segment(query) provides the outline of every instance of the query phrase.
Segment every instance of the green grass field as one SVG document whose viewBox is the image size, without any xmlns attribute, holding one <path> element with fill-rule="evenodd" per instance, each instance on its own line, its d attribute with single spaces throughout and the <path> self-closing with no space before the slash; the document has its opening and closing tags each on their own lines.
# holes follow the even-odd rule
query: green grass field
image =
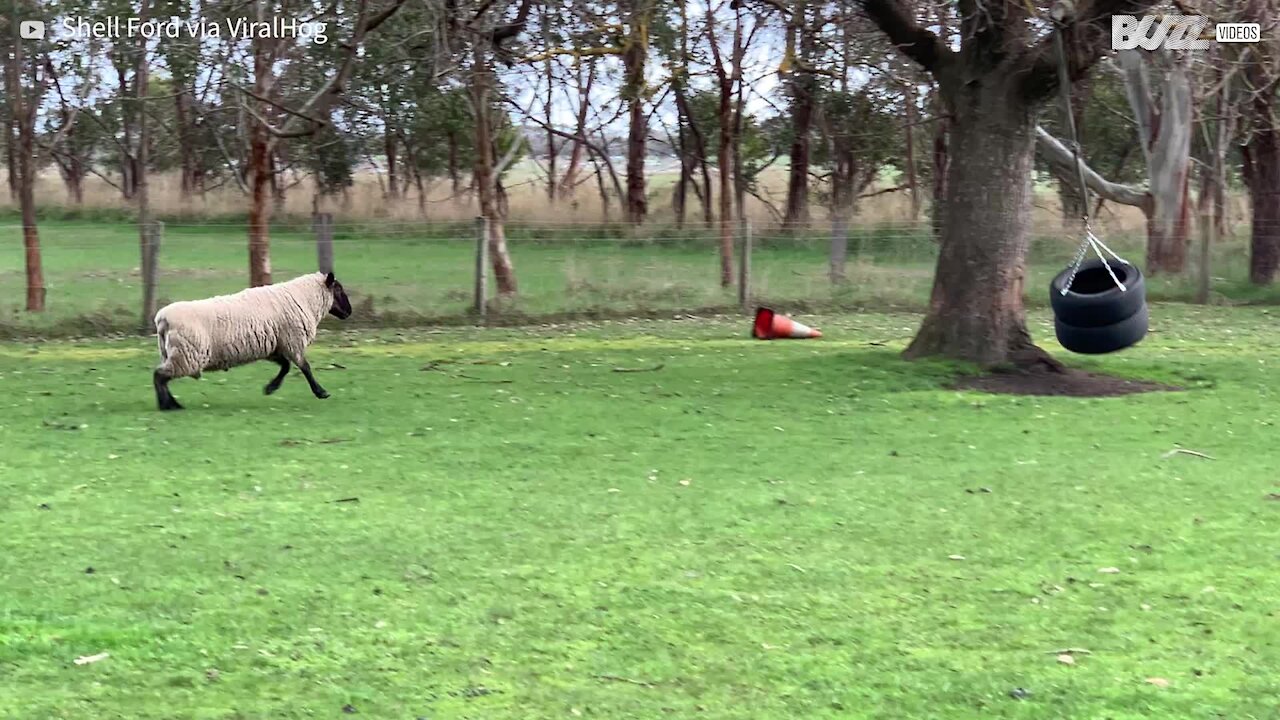
<svg viewBox="0 0 1280 720">
<path fill-rule="evenodd" d="M 762 343 L 747 340 L 745 318 L 585 324 L 522 329 L 322 332 L 310 358 L 332 399 L 317 402 L 295 372 L 271 398 L 260 391 L 274 370 L 265 364 L 173 383 L 186 412 L 158 414 L 150 389 L 153 343 L 145 338 L 0 344 L 0 509 L 0 716 L 15 718 L 477 718 L 1274 718 L 1280 639 L 1274 620 L 1280 589 L 1275 460 L 1277 335 L 1271 310 L 1155 306 L 1151 336 L 1133 350 L 1076 365 L 1181 385 L 1186 391 L 1096 400 L 994 396 L 946 389 L 955 367 L 901 362 L 897 354 L 919 321 L 914 315 L 801 316 L 827 332 L 821 341 Z M 1061 357 L 1044 314 L 1034 315 L 1033 334 Z M 1063 648 L 1081 648 L 1071 666 L 1055 658 Z M 1214 458 L 1164 454 L 1180 445 Z M 74 659 L 106 652 L 106 659 L 77 666 Z"/>
<path fill-rule="evenodd" d="M 730 309 L 737 305 L 736 289 L 721 289 L 714 239 L 701 230 L 644 227 L 637 238 L 617 226 L 511 225 L 508 235 L 519 284 L 519 297 L 493 308 L 497 321 L 524 321 L 535 318 L 640 316 Z M 23 311 L 23 255 L 17 223 L 0 227 L 10 242 L 0 243 L 0 338 L 90 336 L 136 329 L 140 323 L 141 291 L 137 229 L 110 216 L 97 220 L 50 220 L 40 223 L 47 291 L 47 312 L 34 316 Z M 340 226 L 335 239 L 335 269 L 356 303 L 354 322 L 367 327 L 465 323 L 473 297 L 474 229 L 470 223 L 436 224 L 382 222 Z M 752 295 L 760 301 L 816 311 L 867 309 L 919 310 L 926 306 L 936 260 L 933 238 L 922 228 L 864 227 L 851 231 L 846 283 L 833 285 L 828 278 L 828 239 L 820 234 L 785 238 L 774 231 L 760 230 L 752 263 Z M 236 291 L 247 284 L 247 243 L 243 224 L 168 224 L 163 241 L 159 295 L 162 302 Z M 1223 243 L 1214 262 L 1216 299 L 1225 302 L 1280 302 L 1280 290 L 1245 286 L 1247 254 L 1239 243 Z M 316 269 L 315 241 L 306 223 L 280 222 L 271 232 L 274 277 L 284 279 Z M 1049 280 L 1068 262 L 1076 246 L 1058 236 L 1036 239 L 1025 289 L 1030 305 L 1045 305 Z M 1149 295 L 1155 299 L 1191 299 L 1194 281 L 1176 277 L 1149 279 Z M 1122 238 L 1111 239 L 1125 255 L 1141 259 L 1143 250 Z"/>
</svg>

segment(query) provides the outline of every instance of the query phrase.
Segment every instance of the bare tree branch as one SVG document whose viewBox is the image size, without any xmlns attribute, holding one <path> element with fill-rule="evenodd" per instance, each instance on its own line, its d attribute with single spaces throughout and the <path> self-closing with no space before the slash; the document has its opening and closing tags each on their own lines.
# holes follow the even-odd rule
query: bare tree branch
<svg viewBox="0 0 1280 720">
<path fill-rule="evenodd" d="M 1065 19 L 1063 41 L 1070 81 L 1074 82 L 1084 76 L 1094 64 L 1111 51 L 1111 34 L 1112 16 L 1116 14 L 1140 15 L 1156 4 L 1156 0 L 1093 0 L 1072 18 Z M 1045 99 L 1058 90 L 1058 58 L 1053 35 L 1048 34 L 1032 47 L 1007 59 L 1005 65 L 1009 72 L 1020 75 L 1018 82 L 1018 92 L 1025 100 L 1038 101 Z"/>
<path fill-rule="evenodd" d="M 1153 199 L 1149 193 L 1141 189 L 1108 181 L 1081 160 L 1081 166 L 1084 172 L 1086 185 L 1100 196 L 1113 202 L 1140 208 L 1148 217 L 1153 212 Z M 1036 126 L 1037 146 L 1043 157 L 1048 161 L 1059 178 L 1073 181 L 1075 174 L 1075 154 L 1040 126 Z"/>
<path fill-rule="evenodd" d="M 897 48 L 928 71 L 937 74 L 954 54 L 933 32 L 920 27 L 900 0 L 858 0 L 864 12 L 888 37 Z"/>
</svg>

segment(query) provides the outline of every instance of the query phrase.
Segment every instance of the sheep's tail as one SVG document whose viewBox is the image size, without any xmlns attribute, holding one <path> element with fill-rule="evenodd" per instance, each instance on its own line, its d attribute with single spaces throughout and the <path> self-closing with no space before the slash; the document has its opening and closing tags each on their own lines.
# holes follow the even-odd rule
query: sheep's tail
<svg viewBox="0 0 1280 720">
<path fill-rule="evenodd" d="M 158 347 L 162 363 L 167 362 L 170 355 L 169 340 L 168 342 L 169 325 L 168 320 L 161 314 L 157 314 L 155 321 L 157 336 Z"/>
</svg>

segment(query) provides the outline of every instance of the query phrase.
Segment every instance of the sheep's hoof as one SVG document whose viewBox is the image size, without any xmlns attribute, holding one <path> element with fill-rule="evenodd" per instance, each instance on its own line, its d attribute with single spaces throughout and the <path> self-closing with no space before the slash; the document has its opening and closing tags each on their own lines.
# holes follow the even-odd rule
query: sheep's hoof
<svg viewBox="0 0 1280 720">
<path fill-rule="evenodd" d="M 317 399 L 326 399 L 330 397 L 330 394 L 326 391 L 322 390 L 314 394 Z"/>
<path fill-rule="evenodd" d="M 268 383 L 264 388 L 264 395 L 271 395 L 279 389 L 279 385 Z"/>
</svg>

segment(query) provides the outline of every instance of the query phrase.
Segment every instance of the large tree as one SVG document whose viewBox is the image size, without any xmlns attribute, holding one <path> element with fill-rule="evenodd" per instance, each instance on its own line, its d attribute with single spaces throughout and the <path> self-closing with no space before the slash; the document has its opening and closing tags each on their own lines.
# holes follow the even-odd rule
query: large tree
<svg viewBox="0 0 1280 720">
<path fill-rule="evenodd" d="M 1247 47 L 1247 52 L 1242 53 L 1241 83 L 1244 95 L 1245 141 L 1241 148 L 1243 164 L 1242 171 L 1251 199 L 1250 281 L 1258 285 L 1270 285 L 1280 267 L 1280 120 L 1276 108 L 1276 99 L 1280 91 L 1280 72 L 1277 68 L 1277 60 L 1280 56 L 1280 42 L 1264 33 L 1264 41 Z M 1243 4 L 1239 19 L 1260 24 L 1264 28 L 1272 28 L 1278 14 L 1275 0 L 1249 0 Z"/>
<path fill-rule="evenodd" d="M 959 0 L 959 49 L 920 25 L 903 0 L 858 0 L 867 15 L 900 50 L 934 76 L 949 120 L 950 154 L 940 250 L 929 309 L 919 331 L 905 353 L 906 357 L 942 356 L 986 364 L 1059 365 L 1034 344 L 1026 327 L 1023 293 L 1032 204 L 1032 174 L 1037 109 L 1058 89 L 1059 62 L 1052 35 L 1035 27 L 1049 25 L 1048 13 L 1023 0 Z M 1068 78 L 1082 78 L 1110 47 L 1111 16 L 1116 13 L 1139 14 L 1154 4 L 1153 0 L 1091 0 L 1065 19 L 1063 30 Z M 1031 22 L 1033 9 L 1040 17 L 1040 23 Z"/>
<path fill-rule="evenodd" d="M 349 11 L 351 34 L 339 42 L 326 79 L 300 102 L 291 105 L 280 84 L 284 73 L 292 69 L 305 46 L 291 40 L 254 35 L 250 41 L 254 72 L 252 88 L 239 88 L 244 95 L 243 108 L 249 118 L 249 147 L 248 176 L 250 192 L 249 223 L 249 265 L 251 286 L 269 285 L 272 281 L 269 247 L 269 196 L 274 174 L 273 162 L 282 140 L 310 136 L 325 126 L 332 116 L 330 110 L 343 95 L 367 37 L 399 10 L 406 0 L 387 0 L 377 9 L 371 8 L 368 0 L 356 0 Z M 264 22 L 273 14 L 275 5 L 264 0 L 254 0 L 246 9 L 248 19 Z M 283 117 L 277 126 L 276 117 Z"/>
<path fill-rule="evenodd" d="M 814 59 L 818 49 L 818 35 L 826 23 L 823 6 L 813 7 L 808 0 L 793 0 L 786 30 L 786 45 L 782 67 L 778 75 L 786 75 L 791 129 L 785 221 L 787 225 L 806 225 L 809 220 L 809 183 L 811 152 L 810 142 L 813 127 L 817 92 L 817 74 L 814 67 Z"/>
<path fill-rule="evenodd" d="M 30 312 L 44 312 L 46 295 L 37 222 L 34 189 L 37 175 L 36 154 L 37 116 L 50 80 L 45 43 L 20 40 L 17 22 L 11 22 L 8 46 L 5 50 L 6 105 L 9 113 L 6 132 L 11 134 L 8 140 L 15 156 L 9 161 L 16 164 L 16 171 L 11 170 L 11 182 L 16 182 L 21 216 L 26 274 L 26 310 Z M 26 3 L 18 3 L 16 16 L 23 16 L 31 10 Z"/>
</svg>

